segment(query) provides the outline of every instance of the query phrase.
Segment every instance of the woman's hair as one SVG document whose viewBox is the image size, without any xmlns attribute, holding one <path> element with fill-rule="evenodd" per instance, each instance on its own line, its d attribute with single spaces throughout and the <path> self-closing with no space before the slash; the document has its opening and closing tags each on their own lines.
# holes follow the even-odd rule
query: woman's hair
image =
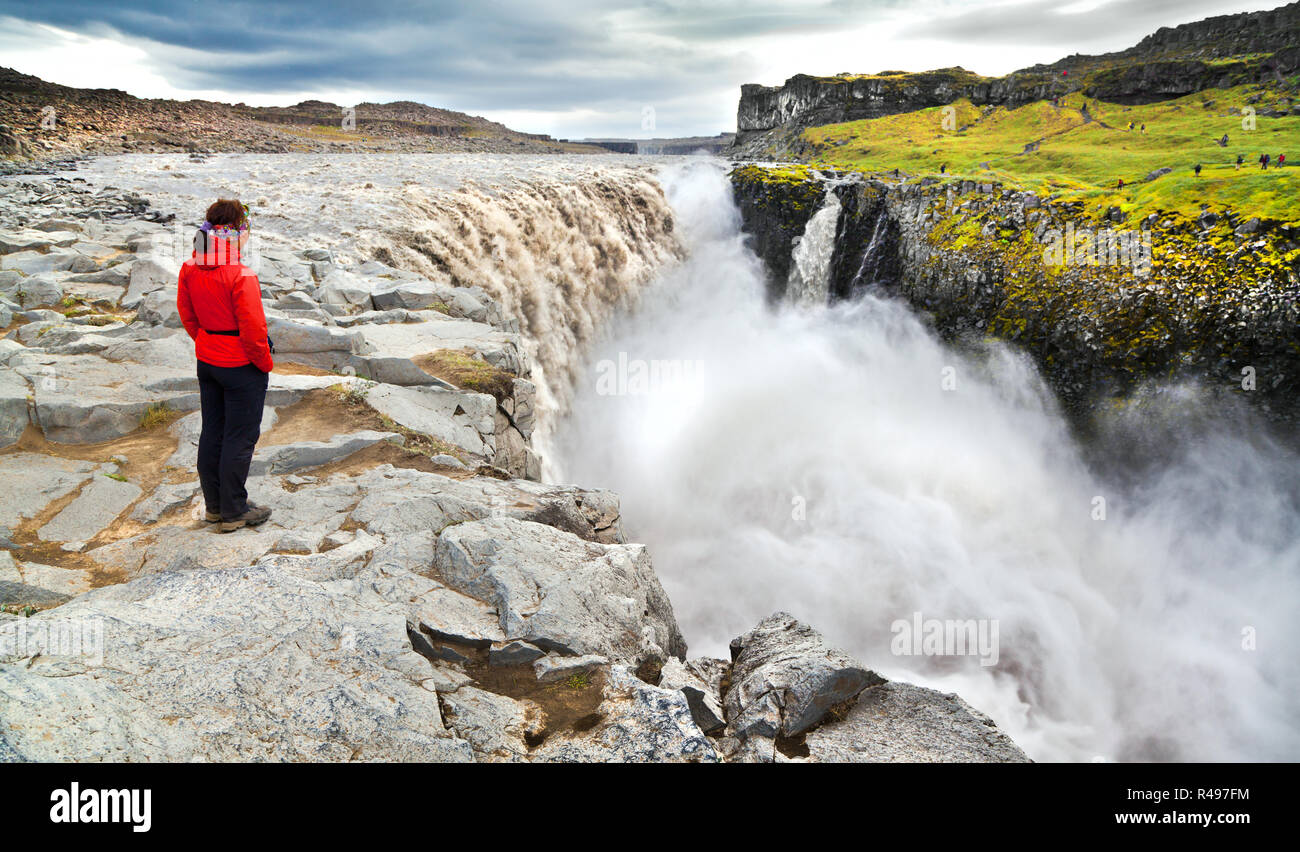
<svg viewBox="0 0 1300 852">
<path fill-rule="evenodd" d="M 230 246 L 208 232 L 209 227 L 226 227 L 235 228 L 246 224 L 248 220 L 247 210 L 238 199 L 220 199 L 207 209 L 205 225 L 196 232 L 194 243 L 195 251 L 201 265 L 211 266 L 238 262 L 238 248 Z"/>
<path fill-rule="evenodd" d="M 206 214 L 206 220 L 213 225 L 237 226 L 244 223 L 247 219 L 245 208 L 238 199 L 219 199 L 208 208 Z"/>
</svg>

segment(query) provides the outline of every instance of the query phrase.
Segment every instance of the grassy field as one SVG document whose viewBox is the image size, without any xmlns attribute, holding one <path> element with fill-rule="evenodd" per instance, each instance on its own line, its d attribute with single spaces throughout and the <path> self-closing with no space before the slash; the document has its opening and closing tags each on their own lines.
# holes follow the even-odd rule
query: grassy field
<svg viewBox="0 0 1300 852">
<path fill-rule="evenodd" d="M 966 101 L 910 113 L 810 128 L 803 135 L 813 148 L 812 163 L 878 174 L 898 169 L 908 176 L 937 175 L 944 164 L 950 176 L 992 181 L 1086 203 L 1097 214 L 1114 205 L 1129 213 L 1163 211 L 1195 216 L 1205 206 L 1290 222 L 1300 222 L 1300 116 L 1270 118 L 1256 114 L 1254 130 L 1244 130 L 1241 109 L 1254 94 L 1261 97 L 1253 106 L 1260 114 L 1272 106 L 1274 91 L 1255 85 L 1203 92 L 1173 100 L 1131 107 L 1071 95 L 1056 105 L 1042 100 L 1017 108 L 980 108 Z M 1257 161 L 1261 153 L 1287 154 L 1288 166 L 1262 172 Z M 1146 183 L 1148 173 L 1168 166 L 1173 172 Z M 1226 133 L 1230 142 L 1225 149 L 1216 141 Z M 1240 172 L 1234 165 L 1238 153 L 1245 158 Z M 1192 169 L 1198 162 L 1204 167 L 1199 179 Z"/>
</svg>

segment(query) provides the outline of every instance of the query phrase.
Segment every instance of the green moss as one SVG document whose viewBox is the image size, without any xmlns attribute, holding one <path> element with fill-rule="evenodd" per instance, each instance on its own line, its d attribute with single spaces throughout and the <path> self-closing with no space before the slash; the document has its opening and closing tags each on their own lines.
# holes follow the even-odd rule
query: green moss
<svg viewBox="0 0 1300 852">
<path fill-rule="evenodd" d="M 1287 109 L 1290 96 L 1279 86 L 1241 85 L 1135 107 L 1069 94 L 1056 106 L 1045 100 L 1014 108 L 980 108 L 963 99 L 950 104 L 955 122 L 944 123 L 946 107 L 811 128 L 802 132 L 811 159 L 839 169 L 886 175 L 896 168 L 909 175 L 936 174 L 946 164 L 947 173 L 1083 202 L 1094 208 L 1117 206 L 1136 215 L 1161 209 L 1195 216 L 1203 203 L 1286 221 L 1299 220 L 1300 173 L 1289 169 L 1261 171 L 1257 163 L 1259 153 L 1284 154 L 1300 159 L 1300 116 L 1267 117 L 1265 111 Z M 1243 130 L 1241 108 L 1255 108 L 1255 130 Z M 1145 176 L 1166 166 L 1175 170 L 1148 183 Z M 1233 166 L 1239 153 L 1246 161 L 1240 172 Z M 1216 143 L 1225 133 L 1230 137 L 1227 149 Z M 1198 162 L 1204 166 L 1200 178 L 1192 170 Z"/>
<path fill-rule="evenodd" d="M 1257 239 L 1234 235 L 1232 223 L 1223 217 L 1208 233 L 1195 221 L 1178 213 L 1162 212 L 1150 234 L 1150 266 L 1144 276 L 1128 264 L 1048 263 L 1044 245 L 1030 230 L 1002 228 L 994 208 L 968 209 L 962 213 L 949 210 L 925 236 L 933 251 L 922 265 L 920 278 L 952 288 L 936 309 L 940 324 L 967 324 L 982 318 L 990 335 L 1018 343 L 1039 358 L 1049 373 L 1095 368 L 1112 377 L 1135 379 L 1153 375 L 1168 375 L 1190 364 L 1249 363 L 1269 340 L 1284 337 L 1295 322 L 1295 307 L 1285 294 L 1300 292 L 1300 249 L 1283 239 Z M 1107 223 L 1081 220 L 1074 225 L 1102 230 Z M 971 268 L 981 271 L 977 284 L 969 284 Z"/>
<path fill-rule="evenodd" d="M 440 350 L 414 359 L 417 366 L 434 376 L 459 387 L 493 395 L 499 403 L 513 394 L 514 375 L 508 371 L 495 367 L 470 351 Z"/>
</svg>

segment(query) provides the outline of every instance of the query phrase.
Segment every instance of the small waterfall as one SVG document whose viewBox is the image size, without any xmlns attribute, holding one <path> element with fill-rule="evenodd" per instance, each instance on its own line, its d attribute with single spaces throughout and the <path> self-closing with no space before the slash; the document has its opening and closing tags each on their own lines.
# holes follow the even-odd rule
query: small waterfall
<svg viewBox="0 0 1300 852">
<path fill-rule="evenodd" d="M 863 287 L 878 283 L 880 271 L 885 261 L 884 253 L 887 243 L 885 236 L 889 229 L 888 215 L 882 210 L 877 213 L 870 238 L 864 251 L 857 271 L 850 282 L 847 295 L 851 295 Z"/>
<path fill-rule="evenodd" d="M 822 205 L 806 224 L 804 233 L 793 248 L 792 262 L 786 294 L 789 302 L 796 304 L 826 304 L 830 294 L 831 263 L 834 251 L 841 208 L 840 201 L 833 188 L 828 188 Z"/>
</svg>

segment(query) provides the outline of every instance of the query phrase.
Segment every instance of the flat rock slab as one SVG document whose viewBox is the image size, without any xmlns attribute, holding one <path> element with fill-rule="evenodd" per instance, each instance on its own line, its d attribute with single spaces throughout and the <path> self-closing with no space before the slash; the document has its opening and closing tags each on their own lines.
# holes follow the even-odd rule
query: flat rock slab
<svg viewBox="0 0 1300 852">
<path fill-rule="evenodd" d="M 29 423 L 29 417 L 27 397 L 30 387 L 25 379 L 17 373 L 7 368 L 0 368 L 0 448 L 10 446 L 20 438 Z"/>
<path fill-rule="evenodd" d="M 179 483 L 165 483 L 159 486 L 147 497 L 137 504 L 130 515 L 131 519 L 146 524 L 155 523 L 166 513 L 191 503 L 200 490 L 198 480 Z"/>
<path fill-rule="evenodd" d="M 17 656 L 11 647 L 0 658 L 0 752 L 25 761 L 471 761 L 473 750 L 444 727 L 428 663 L 411 650 L 400 605 L 371 600 L 362 606 L 357 583 L 318 583 L 271 564 L 233 569 L 162 573 L 84 594 L 51 613 L 37 613 L 28 622 L 28 631 L 50 620 L 102 627 L 98 654 Z"/>
<path fill-rule="evenodd" d="M 434 312 L 422 312 L 427 320 L 416 323 L 384 324 L 367 324 L 355 326 L 356 332 L 363 335 L 369 350 L 386 356 L 410 359 L 444 349 L 467 349 L 479 353 L 491 364 L 517 374 L 527 371 L 518 334 L 502 331 L 490 325 L 463 319 L 453 319 Z"/>
<path fill-rule="evenodd" d="M 129 578 L 162 571 L 238 566 L 249 564 L 273 550 L 314 550 L 344 523 L 360 496 L 358 486 L 349 477 L 338 477 L 325 482 L 315 482 L 295 490 L 286 489 L 280 477 L 250 477 L 247 487 L 252 500 L 273 510 L 271 519 L 262 525 L 228 534 L 218 534 L 216 526 L 201 521 L 202 501 L 196 482 L 179 483 L 175 494 L 169 490 L 174 486 L 160 486 L 157 502 L 146 511 L 161 513 L 160 506 L 194 500 L 196 516 L 185 518 L 180 525 L 164 524 L 133 537 L 98 547 L 86 553 L 98 563 L 124 573 Z M 153 494 L 136 505 L 139 510 L 154 499 Z"/>
<path fill-rule="evenodd" d="M 146 366 L 131 362 L 120 363 L 89 355 L 55 355 L 44 352 L 11 357 L 10 362 L 34 387 L 36 421 L 48 439 L 60 443 L 94 443 L 123 436 L 139 428 L 142 416 L 155 404 L 163 404 L 175 410 L 186 411 L 198 407 L 197 381 L 192 370 L 181 370 L 160 365 Z"/>
<path fill-rule="evenodd" d="M 370 388 L 365 399 L 373 408 L 405 427 L 430 436 L 467 452 L 490 459 L 495 453 L 494 446 L 496 401 L 491 395 L 461 391 L 452 391 L 434 387 L 403 387 L 381 384 Z"/>
<path fill-rule="evenodd" d="M 355 480 L 365 494 L 351 516 L 377 534 L 390 535 L 440 531 L 449 524 L 493 516 L 506 516 L 545 524 L 592 541 L 609 544 L 623 543 L 618 497 L 609 491 L 591 490 L 519 480 L 501 480 L 482 476 L 457 480 L 440 474 L 382 465 L 360 474 Z"/>
<path fill-rule="evenodd" d="M 1030 762 L 1024 752 L 985 715 L 972 708 L 957 696 L 904 683 L 890 682 L 865 690 L 843 721 L 824 725 L 808 734 L 805 741 L 811 759 L 821 762 Z"/>
<path fill-rule="evenodd" d="M 106 568 L 120 570 L 130 579 L 155 573 L 222 568 L 235 568 L 249 564 L 272 549 L 283 531 L 279 529 L 257 528 L 224 535 L 217 532 L 215 525 L 193 525 L 186 527 L 166 526 L 87 551 L 87 555 Z"/>
<path fill-rule="evenodd" d="M 92 462 L 66 459 L 33 453 L 15 453 L 0 457 L 0 482 L 4 483 L 5 497 L 0 503 L 0 526 L 12 527 L 38 514 L 49 504 L 73 491 L 90 477 L 99 466 Z"/>
<path fill-rule="evenodd" d="M 117 480 L 103 474 L 96 476 L 84 487 L 76 498 L 38 530 L 38 535 L 43 541 L 66 542 L 84 542 L 91 539 L 110 524 L 143 494 L 138 486 L 130 482 Z"/>
<path fill-rule="evenodd" d="M 358 432 L 336 435 L 325 441 L 305 441 L 259 448 L 252 461 L 249 475 L 281 474 L 304 468 L 317 466 L 339 460 L 382 441 L 388 441 L 400 444 L 404 442 L 403 436 L 397 433 L 363 430 Z"/>
<path fill-rule="evenodd" d="M 48 591 L 53 594 L 68 597 L 74 597 L 89 590 L 91 583 L 89 573 L 85 570 L 46 565 L 33 562 L 22 562 L 18 567 L 22 580 L 26 585 Z"/>
<path fill-rule="evenodd" d="M 609 664 L 609 660 L 599 655 L 564 656 L 556 654 L 549 654 L 535 660 L 532 665 L 535 676 L 539 682 L 554 683 L 566 680 L 572 677 L 586 676 Z"/>
</svg>

